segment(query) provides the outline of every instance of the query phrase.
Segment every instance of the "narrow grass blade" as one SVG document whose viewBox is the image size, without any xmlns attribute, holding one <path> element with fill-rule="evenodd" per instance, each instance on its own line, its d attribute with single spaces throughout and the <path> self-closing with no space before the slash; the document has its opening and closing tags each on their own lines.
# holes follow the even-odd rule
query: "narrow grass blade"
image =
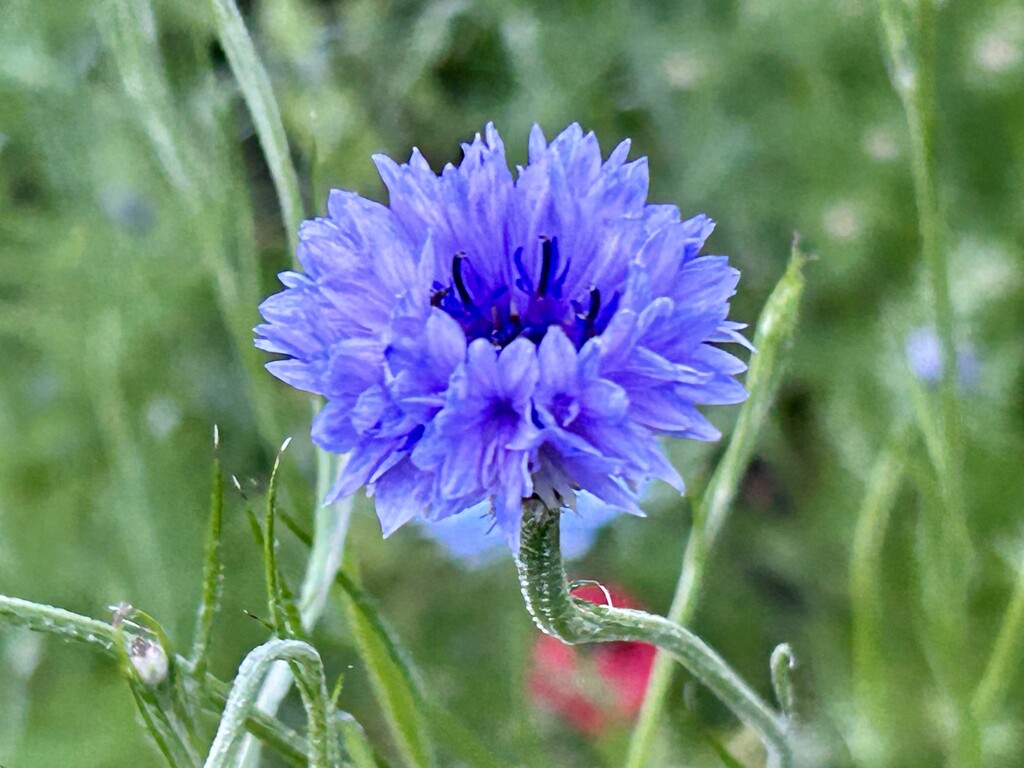
<svg viewBox="0 0 1024 768">
<path fill-rule="evenodd" d="M 343 712 L 336 712 L 333 717 L 333 722 L 338 737 L 346 754 L 354 768 L 379 768 L 379 764 L 362 728 L 352 716 Z"/>
<path fill-rule="evenodd" d="M 276 458 L 269 482 L 267 497 L 266 521 L 262 536 L 267 595 L 271 621 L 276 633 L 282 637 L 299 638 L 304 634 L 293 594 L 287 586 L 281 574 L 276 555 L 277 542 L 275 527 L 278 479 L 282 456 L 290 442 L 290 437 L 283 444 Z"/>
<path fill-rule="evenodd" d="M 347 615 L 362 659 L 367 668 L 375 695 L 384 713 L 404 762 L 412 768 L 423 768 L 436 765 L 432 745 L 425 720 L 424 705 L 414 670 L 384 624 L 372 600 L 343 572 L 336 573 L 335 582 L 340 587 Z"/>
<path fill-rule="evenodd" d="M 997 636 L 993 650 L 981 679 L 977 686 L 972 699 L 972 706 L 978 722 L 983 723 L 990 719 L 998 710 L 1010 690 L 1014 687 L 1024 650 L 1024 566 L 1017 566 L 1020 568 L 1014 593 Z"/>
<path fill-rule="evenodd" d="M 460 758 L 468 765 L 478 768 L 507 768 L 507 764 L 498 760 L 474 733 L 444 707 L 429 701 L 425 703 L 427 716 L 432 730 L 437 736 L 438 741 L 452 754 Z"/>
<path fill-rule="evenodd" d="M 807 259 L 794 242 L 788 267 L 767 301 L 758 322 L 754 343 L 758 351 L 752 357 L 745 384 L 750 396 L 741 409 L 731 440 L 704 493 L 694 509 L 692 527 L 683 558 L 682 569 L 668 617 L 668 621 L 686 626 L 693 614 L 710 551 L 728 516 L 734 497 L 754 451 L 759 435 L 784 375 L 787 353 L 792 343 L 804 286 L 803 268 Z M 656 657 L 640 714 L 632 735 L 626 762 L 627 768 L 643 768 L 653 735 L 674 670 L 673 660 L 660 650 Z"/>
<path fill-rule="evenodd" d="M 131 683 L 130 688 L 142 721 L 153 741 L 171 768 L 182 768 L 199 765 L 186 750 L 163 712 L 150 700 L 143 696 L 137 684 Z"/>
<path fill-rule="evenodd" d="M 313 547 L 313 540 L 311 535 L 301 526 L 296 519 L 283 510 L 278 510 L 278 518 L 285 524 L 285 526 L 307 549 Z"/>
<path fill-rule="evenodd" d="M 214 453 L 212 468 L 210 512 L 204 551 L 204 565 L 201 598 L 194 635 L 193 647 L 190 658 L 197 678 L 201 680 L 207 667 L 207 656 L 212 630 L 213 623 L 218 611 L 222 594 L 223 578 L 222 535 L 223 501 L 223 477 L 219 454 L 219 430 L 214 426 Z"/>
<path fill-rule="evenodd" d="M 735 758 L 722 743 L 709 732 L 705 731 L 704 736 L 706 741 L 716 754 L 725 768 L 747 768 Z"/>
<path fill-rule="evenodd" d="M 303 217 L 297 174 L 291 159 L 286 136 L 277 103 L 274 96 L 269 77 L 257 54 L 236 3 L 232 0 L 210 0 L 214 15 L 218 37 L 241 91 L 252 118 L 275 185 L 289 241 L 293 248 L 297 243 L 298 226 Z"/>
<path fill-rule="evenodd" d="M 186 201 L 197 204 L 194 173 L 197 164 L 187 155 L 188 145 L 178 141 L 171 98 L 155 35 L 156 26 L 151 5 L 145 0 L 110 0 L 96 5 L 102 10 L 97 16 L 117 66 L 125 91 L 137 110 L 137 116 L 152 145 L 163 171 L 174 188 L 184 194 Z"/>
<path fill-rule="evenodd" d="M 871 741 L 886 738 L 881 720 L 887 717 L 884 704 L 886 697 L 883 689 L 886 679 L 881 651 L 883 618 L 880 583 L 881 555 L 890 517 L 905 475 L 906 454 L 910 441 L 909 429 L 903 428 L 897 430 L 877 460 L 868 478 L 853 537 L 850 568 L 850 586 L 855 692 L 861 713 L 874 723 Z M 875 702 L 882 703 L 881 709 Z"/>
</svg>

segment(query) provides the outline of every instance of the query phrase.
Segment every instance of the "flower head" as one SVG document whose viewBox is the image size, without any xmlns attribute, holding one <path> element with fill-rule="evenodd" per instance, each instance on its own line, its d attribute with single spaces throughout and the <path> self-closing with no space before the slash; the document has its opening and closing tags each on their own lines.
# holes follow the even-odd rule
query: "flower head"
<svg viewBox="0 0 1024 768">
<path fill-rule="evenodd" d="M 416 516 L 437 521 L 485 502 L 511 546 L 517 548 L 522 499 L 536 495 L 552 508 L 574 505 L 577 491 L 583 488 L 607 504 L 638 514 L 637 489 L 652 477 L 682 488 L 682 480 L 658 447 L 658 434 L 712 441 L 720 435 L 695 406 L 740 402 L 746 393 L 733 377 L 746 367 L 714 343 L 745 341 L 726 314 L 739 276 L 724 256 L 698 256 L 714 225 L 705 215 L 683 220 L 675 206 L 647 204 L 647 160 L 627 161 L 629 142 L 623 142 L 603 161 L 596 138 L 573 124 L 549 144 L 537 126 L 529 136 L 529 164 L 512 177 L 498 132 L 491 125 L 464 148 L 463 162 L 435 174 L 418 151 L 402 166 L 383 156 L 374 157 L 390 196 L 387 207 L 337 189 L 328 198 L 328 215 L 302 224 L 298 256 L 304 271 L 281 274 L 286 289 L 263 302 L 258 347 L 285 356 L 267 366 L 282 381 L 328 399 L 313 425 L 312 437 L 321 448 L 351 455 L 332 491 L 334 499 L 368 486 L 386 535 Z"/>
</svg>

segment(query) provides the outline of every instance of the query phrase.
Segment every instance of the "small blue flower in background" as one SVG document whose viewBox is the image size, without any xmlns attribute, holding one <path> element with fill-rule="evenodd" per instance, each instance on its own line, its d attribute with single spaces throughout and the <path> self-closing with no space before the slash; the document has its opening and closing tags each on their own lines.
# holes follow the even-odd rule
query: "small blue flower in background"
<svg viewBox="0 0 1024 768">
<path fill-rule="evenodd" d="M 905 343 L 905 353 L 912 371 L 921 381 L 930 386 L 934 386 L 941 382 L 943 371 L 943 355 L 941 342 L 935 329 L 930 326 L 919 326 L 908 333 Z M 969 345 L 957 345 L 957 383 L 964 388 L 970 388 L 978 380 L 979 366 L 975 350 Z"/>
<path fill-rule="evenodd" d="M 655 440 L 660 435 L 714 441 L 720 435 L 695 406 L 740 403 L 747 394 L 735 378 L 746 366 L 715 344 L 732 341 L 749 346 L 727 314 L 739 275 L 724 256 L 698 255 L 714 224 L 703 214 L 683 221 L 675 205 L 647 205 L 647 159 L 627 162 L 629 142 L 623 142 L 603 161 L 597 139 L 574 124 L 549 143 L 537 126 L 529 135 L 529 164 L 512 177 L 498 132 L 491 125 L 463 149 L 463 162 L 435 174 L 417 150 L 403 166 L 382 155 L 374 158 L 390 195 L 387 207 L 337 189 L 328 198 L 328 215 L 302 224 L 298 256 L 305 273 L 283 272 L 285 290 L 264 301 L 256 346 L 285 357 L 267 365 L 280 380 L 328 399 L 313 425 L 312 439 L 325 450 L 351 454 L 330 495 L 335 499 L 368 487 L 386 536 L 414 517 L 436 522 L 460 513 L 471 518 L 481 502 L 512 548 L 517 550 L 522 499 L 536 495 L 552 508 L 572 507 L 581 488 L 609 506 L 639 515 L 638 488 L 655 477 L 683 490 L 683 482 Z"/>
</svg>

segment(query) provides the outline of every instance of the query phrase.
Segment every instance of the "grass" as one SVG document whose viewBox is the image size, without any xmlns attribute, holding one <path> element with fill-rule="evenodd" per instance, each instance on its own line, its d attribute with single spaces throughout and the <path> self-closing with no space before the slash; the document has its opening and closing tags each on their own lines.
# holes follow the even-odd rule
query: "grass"
<svg viewBox="0 0 1024 768">
<path fill-rule="evenodd" d="M 711 244 L 744 272 L 732 315 L 753 322 L 782 271 L 794 229 L 815 256 L 789 368 L 706 570 L 689 625 L 769 699 L 769 654 L 785 640 L 811 679 L 808 706 L 840 734 L 857 766 L 933 766 L 954 758 L 965 711 L 978 720 L 981 765 L 1014 765 L 1024 760 L 1019 654 L 1022 466 L 1024 286 L 1018 256 L 1024 228 L 1016 209 L 1024 194 L 1023 21 L 1011 2 L 946 3 L 935 11 L 934 121 L 925 150 L 915 144 L 885 61 L 892 42 L 873 5 L 746 2 L 555 4 L 521 0 L 401 3 L 262 0 L 241 4 L 254 52 L 222 42 L 213 5 L 183 1 L 39 4 L 10 0 L 0 11 L 0 463 L 0 591 L 106 619 L 108 606 L 125 600 L 159 618 L 177 648 L 188 648 L 203 576 L 211 426 L 220 425 L 223 472 L 237 476 L 249 502 L 228 488 L 222 516 L 225 607 L 214 624 L 208 668 L 228 678 L 267 632 L 243 610 L 268 618 L 261 555 L 244 515 L 248 503 L 259 506 L 279 444 L 293 436 L 278 498 L 280 508 L 312 531 L 318 461 L 308 440 L 309 402 L 272 381 L 250 343 L 256 304 L 290 263 L 296 210 L 321 212 L 330 186 L 383 197 L 369 154 L 404 155 L 417 144 L 436 167 L 457 158 L 457 144 L 494 119 L 519 163 L 532 121 L 552 132 L 575 120 L 596 131 L 606 149 L 627 136 L 651 159 L 652 197 L 720 222 Z M 629 725 L 587 739 L 530 706 L 523 682 L 534 635 L 508 561 L 468 571 L 410 529 L 382 542 L 369 505 L 358 501 L 348 534 L 366 589 L 416 662 L 426 691 L 506 765 L 623 766 Z M 4 626 L 0 630 L 0 765 L 160 766 L 161 757 L 132 722 L 132 702 L 115 662 Z M 620 586 L 655 612 L 669 611 L 693 512 L 688 501 L 657 495 L 647 520 L 616 520 L 572 572 Z M 722 766 L 713 742 L 751 767 L 742 732 L 713 699 L 678 676 L 653 735 L 646 765 Z M 340 700 L 385 759 L 400 760 L 345 614 L 331 605 L 313 637 L 330 682 L 345 674 Z M 907 330 L 937 320 L 946 345 L 971 342 L 981 362 L 979 379 L 968 390 L 915 390 L 902 349 Z M 960 590 L 957 633 L 936 620 L 921 585 L 968 538 L 974 554 L 951 573 Z M 272 88 L 291 153 L 268 153 L 245 99 Z M 672 444 L 693 498 L 700 498 L 724 447 Z M 279 527 L 278 565 L 287 584 L 302 584 L 305 548 Z M 954 423 L 934 422 L 939 438 L 895 440 L 902 425 L 941 415 L 950 397 L 960 411 Z M 267 75 L 240 88 L 231 64 L 255 52 Z M 923 259 L 917 200 L 943 217 L 927 224 Z M 302 701 L 294 694 L 281 709 L 286 723 L 302 722 Z M 935 278 L 939 250 L 948 272 L 948 307 Z M 887 449 L 899 453 L 899 478 L 877 463 Z M 297 172 L 285 196 L 274 183 L 291 163 Z M 727 433 L 736 414 L 723 408 L 710 416 Z M 956 477 L 931 468 L 947 449 Z M 920 523 L 938 519 L 938 537 L 924 538 Z M 935 516 L 953 503 L 956 526 Z"/>
</svg>

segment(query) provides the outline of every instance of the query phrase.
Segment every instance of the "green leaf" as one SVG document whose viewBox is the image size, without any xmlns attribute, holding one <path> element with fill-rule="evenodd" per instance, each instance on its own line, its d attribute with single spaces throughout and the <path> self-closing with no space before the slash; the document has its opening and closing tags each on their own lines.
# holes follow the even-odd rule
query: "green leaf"
<svg viewBox="0 0 1024 768">
<path fill-rule="evenodd" d="M 886 700 L 885 689 L 888 683 L 885 672 L 883 630 L 884 624 L 881 573 L 883 547 L 892 513 L 906 474 L 911 434 L 906 425 L 896 427 L 872 468 L 867 480 L 852 539 L 849 579 L 852 642 L 855 690 L 868 727 L 876 728 L 875 738 L 881 738 L 877 726 L 888 714 L 880 710 L 876 702 Z"/>
<path fill-rule="evenodd" d="M 747 768 L 735 758 L 722 743 L 709 732 L 705 730 L 704 735 L 707 742 L 719 758 L 722 764 L 727 768 Z"/>
<path fill-rule="evenodd" d="M 362 728 L 352 716 L 344 712 L 336 712 L 333 719 L 336 731 L 347 756 L 355 768 L 378 768 L 379 764 L 372 747 L 368 741 Z"/>
<path fill-rule="evenodd" d="M 97 16 L 109 48 L 112 53 L 126 93 L 132 102 L 136 116 L 150 141 L 163 171 L 174 188 L 183 194 L 186 202 L 197 207 L 196 171 L 200 166 L 188 143 L 178 140 L 184 126 L 179 123 L 159 52 L 156 36 L 156 26 L 151 5 L 145 0 L 110 0 L 109 5 Z"/>
<path fill-rule="evenodd" d="M 297 243 L 298 227 L 303 217 L 297 174 L 290 156 L 287 139 L 269 77 L 258 56 L 238 8 L 234 0 L 211 0 L 218 37 L 249 110 L 275 186 L 289 240 L 293 248 Z"/>
<path fill-rule="evenodd" d="M 274 464 L 268 487 L 266 521 L 262 536 L 267 595 L 271 619 L 276 634 L 283 637 L 298 638 L 304 635 L 298 610 L 295 604 L 294 595 L 287 586 L 279 568 L 276 556 L 277 541 L 275 531 L 277 485 L 282 456 L 292 438 L 288 438 L 282 445 Z"/>
<path fill-rule="evenodd" d="M 223 477 L 219 454 L 219 432 L 215 425 L 214 430 L 214 453 L 212 469 L 210 513 L 204 552 L 204 566 L 200 607 L 198 611 L 191 659 L 197 679 L 201 679 L 207 667 L 207 657 L 213 622 L 219 609 L 223 583 L 222 531 L 223 507 Z"/>
<path fill-rule="evenodd" d="M 384 713 L 404 762 L 413 768 L 423 768 L 436 765 L 433 749 L 426 722 L 426 709 L 415 672 L 407 659 L 384 624 L 372 599 L 340 570 L 335 577 L 344 599 L 344 605 L 363 662 L 366 666 L 375 695 Z"/>
<path fill-rule="evenodd" d="M 118 639 L 115 628 L 109 624 L 54 607 L 16 598 L 0 595 L 0 621 L 11 625 L 24 627 L 30 630 L 59 635 L 65 638 L 90 644 L 102 650 L 106 655 L 116 656 Z"/>
<path fill-rule="evenodd" d="M 313 547 L 313 540 L 311 534 L 302 527 L 295 518 L 283 510 L 278 510 L 278 516 L 288 529 L 307 549 Z"/>
<path fill-rule="evenodd" d="M 742 407 L 729 446 L 714 473 L 695 513 L 705 519 L 706 537 L 713 539 L 723 523 L 757 443 L 758 438 L 786 371 L 789 351 L 792 345 L 805 283 L 803 268 L 808 259 L 794 242 L 788 267 L 767 301 L 759 319 L 753 343 L 758 351 L 752 356 L 745 382 L 749 397 Z"/>
</svg>

